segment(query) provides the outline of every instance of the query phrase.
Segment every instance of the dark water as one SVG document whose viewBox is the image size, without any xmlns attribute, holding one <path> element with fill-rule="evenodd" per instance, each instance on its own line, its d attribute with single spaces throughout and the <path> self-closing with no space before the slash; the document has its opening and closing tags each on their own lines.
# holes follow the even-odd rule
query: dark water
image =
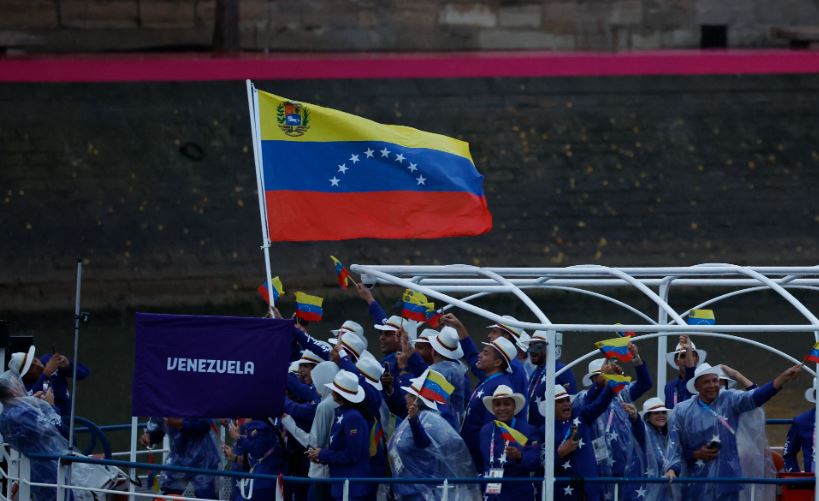
<svg viewBox="0 0 819 501">
<path fill-rule="evenodd" d="M 80 360 L 91 368 L 91 376 L 78 385 L 77 413 L 99 424 L 128 423 L 130 418 L 134 347 L 133 310 L 92 312 L 91 322 L 82 329 L 80 337 Z M 554 323 L 641 323 L 636 316 L 613 305 L 589 298 L 562 292 L 534 294 L 535 300 Z M 718 323 L 729 324 L 774 323 L 806 323 L 805 319 L 776 294 L 764 292 L 745 295 L 722 302 L 713 307 Z M 708 351 L 708 363 L 725 363 L 739 370 L 754 381 L 762 383 L 774 377 L 790 364 L 775 355 L 750 346 L 724 340 L 694 338 L 697 346 Z M 73 311 L 58 311 L 36 314 L 22 314 L 6 311 L 0 313 L 0 319 L 8 320 L 11 334 L 33 334 L 39 352 L 55 350 L 70 355 L 73 348 Z M 325 321 L 310 327 L 310 333 L 322 340 L 345 319 L 356 320 L 366 327 L 371 324 L 365 303 L 349 291 L 325 300 Z M 809 405 L 801 395 L 811 382 L 806 373 L 767 405 L 768 417 L 791 417 L 806 410 Z M 760 333 L 745 336 L 781 350 L 800 360 L 814 343 L 811 333 Z M 152 308 L 153 312 L 223 315 L 262 316 L 265 305 L 251 298 L 248 302 L 224 306 L 210 306 L 158 309 Z M 594 342 L 607 336 L 594 333 L 564 333 L 563 361 L 567 362 L 592 350 Z M 522 304 L 512 298 L 496 297 L 475 302 L 500 314 L 511 314 L 522 320 L 535 320 Z M 681 312 L 718 293 L 700 290 L 689 290 L 671 294 L 672 306 Z M 471 314 L 455 312 L 465 323 L 476 341 L 483 341 L 489 322 Z M 651 316 L 656 316 L 657 307 L 642 297 L 629 292 L 616 295 Z M 377 289 L 376 296 L 388 311 L 397 311 L 398 290 Z M 640 350 L 652 373 L 656 370 L 656 341 L 638 343 Z M 813 313 L 819 314 L 819 294 L 796 290 L 796 294 Z M 770 426 L 769 431 L 772 444 L 782 444 L 787 426 Z M 373 330 L 368 328 L 370 349 L 377 357 L 381 353 Z M 293 311 L 292 300 L 285 299 L 281 309 L 286 316 Z M 586 363 L 573 370 L 578 382 L 585 372 Z M 115 441 L 118 446 L 125 443 L 126 433 Z M 672 337 L 669 341 L 670 349 L 677 340 Z M 669 366 L 669 378 L 675 375 Z"/>
</svg>

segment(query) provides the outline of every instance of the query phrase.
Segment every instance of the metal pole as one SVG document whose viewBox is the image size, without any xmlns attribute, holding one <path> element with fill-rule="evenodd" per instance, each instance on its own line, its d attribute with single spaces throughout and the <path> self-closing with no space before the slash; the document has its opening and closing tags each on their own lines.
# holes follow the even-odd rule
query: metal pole
<svg viewBox="0 0 819 501">
<path fill-rule="evenodd" d="M 555 480 L 554 471 L 555 465 L 553 460 L 555 453 L 555 394 L 556 350 L 555 341 L 556 331 L 549 329 L 547 335 L 546 386 L 545 403 L 544 458 L 544 486 L 542 498 L 545 501 L 550 501 L 554 499 L 554 488 Z"/>
<path fill-rule="evenodd" d="M 136 462 L 137 435 L 138 425 L 138 417 L 132 416 L 131 420 L 130 439 L 130 452 L 129 461 L 132 463 Z M 129 481 L 129 501 L 134 501 L 135 497 L 134 495 L 135 489 L 134 483 Z M 130 478 L 132 479 L 136 478 L 136 469 L 131 468 L 129 472 Z M 150 486 L 148 486 L 149 490 Z"/>
<path fill-rule="evenodd" d="M 81 299 L 82 263 L 82 259 L 78 257 L 77 265 L 74 325 L 74 347 L 72 365 L 72 385 L 70 413 L 69 432 L 69 451 L 73 450 L 74 440 L 74 424 L 77 395 L 76 393 L 77 375 L 79 337 L 81 319 L 80 303 Z"/>
<path fill-rule="evenodd" d="M 27 456 L 21 454 L 19 463 L 18 492 L 18 500 L 31 500 L 31 485 L 30 487 L 31 474 L 30 461 Z"/>
<path fill-rule="evenodd" d="M 656 381 L 657 393 L 657 397 L 664 400 L 664 391 L 667 380 L 666 354 L 667 350 L 667 336 L 661 336 L 657 338 L 657 376 Z M 667 304 L 671 281 L 671 277 L 665 280 L 659 285 L 659 295 L 663 301 Z M 658 307 L 658 324 L 662 325 L 668 323 L 668 316 L 666 311 L 663 307 Z"/>
<path fill-rule="evenodd" d="M 264 185 L 264 178 L 263 161 L 261 151 L 261 135 L 257 92 L 251 81 L 247 79 L 246 83 L 247 87 L 253 149 L 261 223 L 262 239 L 262 248 L 264 255 L 266 275 L 265 280 L 269 293 L 269 307 L 272 309 L 275 305 L 272 282 L 270 257 L 269 252 L 270 244 L 267 212 Z"/>
</svg>

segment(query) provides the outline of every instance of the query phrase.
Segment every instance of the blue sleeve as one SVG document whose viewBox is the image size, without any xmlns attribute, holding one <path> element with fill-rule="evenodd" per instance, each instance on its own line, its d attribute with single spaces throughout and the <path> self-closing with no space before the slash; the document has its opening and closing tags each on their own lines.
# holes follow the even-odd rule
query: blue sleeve
<svg viewBox="0 0 819 501">
<path fill-rule="evenodd" d="M 638 415 L 637 419 L 633 420 L 629 419 L 631 426 L 632 433 L 643 451 L 645 451 L 646 445 L 645 424 L 642 418 Z"/>
<path fill-rule="evenodd" d="M 794 422 L 788 430 L 787 437 L 784 446 L 783 457 L 785 465 L 785 471 L 792 472 L 797 472 L 801 471 L 797 458 L 797 454 L 801 448 L 801 439 L 796 421 Z"/>
<path fill-rule="evenodd" d="M 82 380 L 86 378 L 90 375 L 90 371 L 84 364 L 77 362 L 77 381 Z M 64 369 L 60 368 L 57 372 L 64 377 L 72 377 L 73 373 L 73 361 L 69 366 L 69 367 Z"/>
<path fill-rule="evenodd" d="M 285 398 L 285 412 L 290 415 L 296 420 L 301 420 L 310 421 L 314 418 L 317 406 L 317 401 L 311 401 L 303 403 L 298 403 L 286 397 Z"/>
<path fill-rule="evenodd" d="M 537 471 L 542 465 L 540 459 L 541 443 L 543 439 L 542 428 L 541 426 L 540 428 L 534 429 L 527 435 L 528 441 L 526 446 L 522 447 L 518 447 L 521 451 L 521 459 L 519 463 L 520 467 L 525 470 L 531 472 Z"/>
<path fill-rule="evenodd" d="M 164 422 L 162 418 L 158 417 L 150 417 L 147 423 L 146 430 L 149 436 L 149 440 L 152 445 L 156 445 L 162 442 L 165 434 Z"/>
<path fill-rule="evenodd" d="M 412 373 L 415 377 L 419 377 L 428 367 L 428 364 L 425 363 L 422 358 L 417 352 L 413 352 L 410 356 L 407 361 L 407 367 L 408 371 Z"/>
<path fill-rule="evenodd" d="M 363 419 L 353 419 L 345 418 L 343 425 L 343 432 L 346 436 L 346 447 L 342 450 L 334 450 L 327 448 L 322 448 L 319 453 L 319 461 L 332 465 L 353 464 L 361 461 L 366 453 L 363 444 L 362 436 L 368 436 L 369 432 Z"/>
<path fill-rule="evenodd" d="M 673 409 L 674 405 L 674 394 L 676 390 L 675 385 L 675 381 L 669 381 L 666 385 L 664 389 L 665 402 L 665 406 L 669 409 Z"/>
<path fill-rule="evenodd" d="M 303 348 L 311 351 L 324 360 L 329 360 L 330 349 L 325 346 L 317 342 L 317 340 L 294 326 L 291 330 L 293 336 L 296 340 Z"/>
<path fill-rule="evenodd" d="M 476 364 L 478 357 L 478 351 L 470 336 L 463 338 L 460 342 L 464 355 L 463 359 L 467 362 L 473 374 L 480 379 L 484 378 L 484 373 L 477 368 Z"/>
<path fill-rule="evenodd" d="M 418 417 L 417 416 L 409 419 L 409 423 L 411 430 L 415 446 L 419 448 L 425 448 L 429 446 L 431 442 Z"/>
<path fill-rule="evenodd" d="M 374 323 L 378 325 L 383 325 L 387 320 L 387 315 L 386 313 L 378 302 L 379 301 L 374 300 L 368 307 L 369 313 Z"/>
<path fill-rule="evenodd" d="M 749 391 L 754 390 L 758 388 L 758 386 L 757 384 L 752 382 L 752 383 L 747 389 L 746 387 L 746 391 Z"/>
<path fill-rule="evenodd" d="M 558 377 L 557 380 L 558 384 L 564 386 L 569 394 L 573 395 L 577 393 L 577 389 L 576 380 L 571 370 L 567 370 Z"/>
<path fill-rule="evenodd" d="M 321 399 L 314 388 L 298 380 L 297 376 L 291 373 L 288 373 L 286 383 L 287 390 L 294 396 L 296 400 L 303 402 L 308 402 Z"/>
<path fill-rule="evenodd" d="M 577 415 L 581 422 L 587 425 L 592 425 L 599 416 L 602 415 L 609 406 L 615 394 L 608 386 L 605 386 L 593 400 L 589 402 L 588 393 L 584 404 L 581 404 L 577 410 Z"/>
<path fill-rule="evenodd" d="M 350 372 L 359 376 L 359 379 L 363 378 L 358 369 L 352 361 L 349 356 L 342 356 L 344 357 L 339 357 L 339 361 L 338 365 L 340 369 Z"/>
<path fill-rule="evenodd" d="M 652 380 L 645 362 L 640 365 L 635 366 L 635 370 L 637 375 L 637 381 L 636 381 L 629 385 L 628 390 L 632 401 L 636 401 L 638 399 L 645 393 L 652 388 L 653 384 Z"/>
<path fill-rule="evenodd" d="M 759 407 L 765 403 L 778 393 L 772 382 L 769 382 L 764 385 L 752 391 L 753 400 L 755 407 Z"/>
</svg>

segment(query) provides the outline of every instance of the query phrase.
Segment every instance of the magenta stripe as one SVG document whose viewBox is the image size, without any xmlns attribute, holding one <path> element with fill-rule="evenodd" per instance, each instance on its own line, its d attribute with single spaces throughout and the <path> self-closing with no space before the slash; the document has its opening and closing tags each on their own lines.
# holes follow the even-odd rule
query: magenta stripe
<svg viewBox="0 0 819 501">
<path fill-rule="evenodd" d="M 433 53 L 389 53 L 241 54 L 233 57 L 185 54 L 69 55 L 16 56 L 0 58 L 0 82 L 122 82 L 145 81 L 201 81 L 257 79 L 283 80 L 318 79 L 431 78 L 520 77 L 571 77 L 594 76 L 742 74 L 819 73 L 819 51 L 743 50 L 709 51 L 690 50 L 686 51 L 654 51 L 613 53 L 560 53 L 544 51 Z"/>
</svg>

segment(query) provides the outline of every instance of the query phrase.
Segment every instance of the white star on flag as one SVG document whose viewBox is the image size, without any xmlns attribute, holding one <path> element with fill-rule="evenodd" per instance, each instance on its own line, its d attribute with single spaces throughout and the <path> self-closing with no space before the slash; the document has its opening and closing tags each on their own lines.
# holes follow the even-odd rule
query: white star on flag
<svg viewBox="0 0 819 501">
<path fill-rule="evenodd" d="M 348 169 L 348 167 L 346 167 L 346 164 L 342 164 L 338 166 L 338 172 L 341 172 L 343 175 Z"/>
<path fill-rule="evenodd" d="M 425 185 L 426 178 L 423 177 L 423 175 L 421 175 L 416 179 L 418 185 Z"/>
<path fill-rule="evenodd" d="M 367 158 L 373 158 L 374 150 L 373 150 L 370 148 L 369 148 L 363 153 L 365 154 Z"/>
<path fill-rule="evenodd" d="M 641 487 L 635 491 L 637 495 L 638 498 L 642 497 L 645 498 L 645 495 L 647 491 L 643 488 Z"/>
<path fill-rule="evenodd" d="M 397 156 L 396 154 L 395 160 L 400 163 L 402 163 L 405 159 L 406 158 L 402 155 L 404 154 L 398 154 Z"/>
<path fill-rule="evenodd" d="M 339 186 L 339 183 L 340 179 L 339 179 L 334 176 L 334 177 L 328 180 L 331 182 L 331 186 Z"/>
<path fill-rule="evenodd" d="M 352 154 L 350 158 L 350 161 L 354 162 L 352 163 L 354 164 L 360 161 L 359 159 L 359 155 L 353 154 Z"/>
<path fill-rule="evenodd" d="M 382 159 L 384 157 L 389 157 L 390 151 L 385 147 L 384 149 L 380 150 L 381 155 Z"/>
<path fill-rule="evenodd" d="M 411 162 L 408 168 L 411 171 L 409 172 L 414 172 L 419 169 L 417 169 L 417 164 Z"/>
<path fill-rule="evenodd" d="M 569 496 L 571 496 L 573 492 L 574 489 L 570 486 L 566 486 L 564 489 L 564 495 Z"/>
</svg>

